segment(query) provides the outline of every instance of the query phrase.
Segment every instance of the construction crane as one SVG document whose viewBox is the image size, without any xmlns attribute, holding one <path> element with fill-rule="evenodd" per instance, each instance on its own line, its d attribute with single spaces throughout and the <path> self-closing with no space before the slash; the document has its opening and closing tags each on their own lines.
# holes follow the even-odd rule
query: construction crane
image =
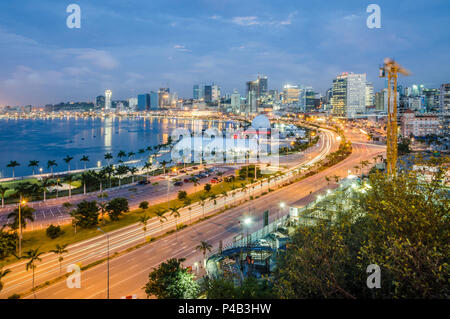
<svg viewBox="0 0 450 319">
<path fill-rule="evenodd" d="M 383 67 L 380 67 L 380 73 L 379 77 L 387 77 L 388 81 L 388 111 L 387 134 L 387 171 L 388 175 L 392 175 L 396 173 L 397 155 L 397 137 L 398 133 L 397 122 L 397 79 L 399 73 L 406 76 L 410 75 L 410 72 L 401 66 L 391 58 L 385 58 Z M 393 93 L 393 99 L 391 98 Z"/>
</svg>

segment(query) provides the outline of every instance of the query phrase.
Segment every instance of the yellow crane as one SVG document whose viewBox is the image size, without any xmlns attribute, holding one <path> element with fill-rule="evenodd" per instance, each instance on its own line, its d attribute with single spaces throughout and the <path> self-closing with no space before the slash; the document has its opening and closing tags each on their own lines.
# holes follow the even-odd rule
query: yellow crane
<svg viewBox="0 0 450 319">
<path fill-rule="evenodd" d="M 407 76 L 411 73 L 392 59 L 388 58 L 384 58 L 384 66 L 380 68 L 380 77 L 387 77 L 388 81 L 388 111 L 387 134 L 387 173 L 391 175 L 395 174 L 397 161 L 397 138 L 398 134 L 397 121 L 397 83 L 398 73 Z"/>
</svg>

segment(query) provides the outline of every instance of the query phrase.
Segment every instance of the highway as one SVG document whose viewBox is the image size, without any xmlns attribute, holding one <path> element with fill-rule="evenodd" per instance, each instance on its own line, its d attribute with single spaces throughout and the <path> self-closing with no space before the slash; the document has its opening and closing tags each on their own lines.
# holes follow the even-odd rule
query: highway
<svg viewBox="0 0 450 319">
<path fill-rule="evenodd" d="M 111 298 L 117 298 L 134 293 L 141 297 L 145 297 L 141 288 L 145 283 L 149 270 L 161 262 L 171 257 L 187 257 L 186 265 L 191 265 L 202 258 L 194 249 L 200 240 L 206 240 L 216 247 L 221 239 L 225 244 L 241 231 L 237 223 L 242 215 L 251 212 L 254 230 L 261 227 L 261 215 L 264 210 L 270 209 L 272 221 L 278 212 L 280 200 L 288 204 L 296 201 L 327 186 L 325 175 L 344 175 L 362 160 L 371 159 L 376 155 L 384 153 L 384 148 L 364 144 L 354 144 L 354 151 L 350 157 L 332 168 L 287 187 L 246 203 L 194 226 L 183 230 L 136 250 L 111 260 Z M 38 298 L 104 298 L 106 294 L 106 262 L 82 273 L 82 287 L 78 289 L 69 289 L 63 281 L 38 291 L 36 294 Z M 104 237 L 98 236 L 87 241 L 70 246 L 69 253 L 64 256 L 63 271 L 68 264 L 79 262 L 83 265 L 106 256 L 106 242 Z M 110 253 L 123 250 L 143 241 L 144 235 L 140 226 L 133 225 L 110 233 Z M 14 293 L 31 289 L 31 274 L 25 271 L 23 262 L 7 267 L 14 271 L 4 279 L 5 287 L 0 296 L 4 298 Z M 59 271 L 56 255 L 46 254 L 36 270 L 36 283 L 38 284 L 57 276 Z M 325 131 L 323 142 L 315 151 L 313 161 L 336 149 L 338 144 L 333 134 Z M 239 192 L 232 196 L 218 200 L 216 208 L 211 201 L 205 205 L 205 214 L 215 211 L 221 205 L 235 203 L 243 198 L 251 195 L 249 189 L 247 193 Z M 175 220 L 170 219 L 162 225 L 156 219 L 150 223 L 147 235 L 161 233 L 174 228 Z M 176 223 L 203 216 L 203 209 L 198 205 L 192 208 L 191 214 L 186 210 L 182 212 L 182 216 Z M 263 183 L 256 188 L 255 193 L 266 190 L 268 185 Z M 304 157 L 300 164 L 311 162 L 310 154 Z M 273 180 L 271 188 L 280 181 Z"/>
<path fill-rule="evenodd" d="M 198 169 L 187 174 L 181 174 L 177 176 L 163 176 L 149 176 L 152 184 L 157 181 L 158 185 L 140 185 L 136 184 L 130 185 L 125 185 L 120 188 L 106 189 L 103 191 L 109 195 L 105 200 L 109 200 L 119 197 L 126 197 L 129 201 L 130 210 L 137 209 L 141 201 L 148 201 L 151 206 L 177 198 L 178 191 L 183 190 L 190 193 L 201 190 L 206 183 L 210 183 L 211 176 L 207 178 L 199 180 L 199 184 L 196 188 L 192 183 L 185 183 L 180 187 L 173 186 L 173 182 L 170 182 L 169 195 L 167 195 L 167 177 L 172 179 L 176 178 L 183 179 L 193 173 L 197 173 L 202 170 Z M 71 222 L 71 218 L 68 212 L 62 207 L 62 203 L 69 202 L 75 205 L 83 200 L 100 200 L 97 196 L 101 193 L 97 191 L 85 195 L 81 194 L 75 195 L 70 198 L 68 197 L 53 198 L 46 201 L 29 202 L 27 205 L 37 210 L 33 213 L 34 221 L 27 221 L 27 225 L 24 231 L 29 231 L 46 228 L 51 224 L 56 225 L 63 225 Z M 319 142 L 317 145 L 309 149 L 305 152 L 280 157 L 280 165 L 289 167 L 309 156 L 314 155 L 317 150 L 321 146 Z M 7 216 L 17 205 L 8 205 L 0 209 L 0 226 L 12 222 L 12 218 L 8 220 Z M 224 177 L 233 173 L 240 165 L 224 166 L 220 168 Z M 204 167 L 212 167 L 212 165 L 208 165 Z"/>
</svg>

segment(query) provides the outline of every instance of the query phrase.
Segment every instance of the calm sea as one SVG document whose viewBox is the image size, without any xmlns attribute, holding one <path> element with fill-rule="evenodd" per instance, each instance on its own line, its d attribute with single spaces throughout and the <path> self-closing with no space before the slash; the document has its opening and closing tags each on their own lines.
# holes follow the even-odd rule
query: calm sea
<svg viewBox="0 0 450 319">
<path fill-rule="evenodd" d="M 109 152 L 113 154 L 115 163 L 117 160 L 117 154 L 120 150 L 137 153 L 132 159 L 144 159 L 143 155 L 138 154 L 139 149 L 167 142 L 168 137 L 175 128 L 184 127 L 192 131 L 196 128 L 216 127 L 222 130 L 233 124 L 229 122 L 225 123 L 213 121 L 192 120 L 169 118 L 88 118 L 72 118 L 34 119 L 0 119 L 0 178 L 12 176 L 12 170 L 5 166 L 12 160 L 19 162 L 20 166 L 15 168 L 15 176 L 32 175 L 32 169 L 28 165 L 30 160 L 36 160 L 40 162 L 36 172 L 37 174 L 42 167 L 42 172 L 46 173 L 50 171 L 47 167 L 47 160 L 55 160 L 58 165 L 53 168 L 54 172 L 67 170 L 67 165 L 62 159 L 68 155 L 74 157 L 70 165 L 72 169 L 83 169 L 85 164 L 79 160 L 84 154 L 89 157 L 88 167 L 96 167 L 100 165 L 107 165 L 103 155 Z"/>
</svg>

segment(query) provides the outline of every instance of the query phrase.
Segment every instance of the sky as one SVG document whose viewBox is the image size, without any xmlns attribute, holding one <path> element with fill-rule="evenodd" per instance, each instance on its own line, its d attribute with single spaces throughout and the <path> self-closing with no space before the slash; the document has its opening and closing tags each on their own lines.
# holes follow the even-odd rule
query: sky
<svg viewBox="0 0 450 319">
<path fill-rule="evenodd" d="M 384 80 L 378 78 L 378 68 L 385 57 L 392 57 L 412 72 L 411 76 L 398 79 L 401 85 L 420 83 L 432 89 L 450 81 L 450 0 L 344 1 L 301 0 L 265 1 L 243 0 L 141 0 L 1 0 L 0 5 L 0 105 L 41 105 L 72 101 L 92 101 L 107 89 L 113 90 L 113 99 L 124 99 L 164 87 L 169 87 L 181 97 L 192 98 L 192 86 L 196 84 L 215 83 L 221 87 L 223 93 L 232 93 L 234 88 L 245 94 L 245 82 L 254 79 L 259 74 L 269 76 L 269 89 L 281 89 L 284 84 L 311 86 L 323 94 L 332 84 L 332 79 L 342 72 L 366 73 L 376 90 L 383 88 Z M 381 29 L 369 29 L 366 24 L 367 16 L 366 8 L 373 2 L 381 7 Z M 66 7 L 73 2 L 81 7 L 81 29 L 68 29 Z"/>
</svg>

